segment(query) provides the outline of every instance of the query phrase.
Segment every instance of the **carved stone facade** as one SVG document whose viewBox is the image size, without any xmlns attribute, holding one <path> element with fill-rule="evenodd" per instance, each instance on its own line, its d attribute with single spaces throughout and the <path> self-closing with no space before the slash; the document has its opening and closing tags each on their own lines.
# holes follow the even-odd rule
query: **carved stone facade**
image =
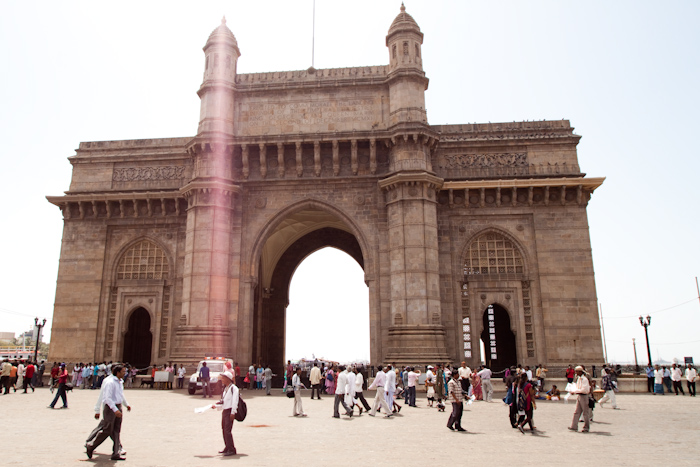
<svg viewBox="0 0 700 467">
<path fill-rule="evenodd" d="M 576 151 L 579 138 L 567 121 L 429 126 L 423 97 L 429 83 L 422 68 L 422 31 L 402 6 L 387 35 L 389 66 L 246 74 L 237 74 L 238 43 L 223 21 L 206 42 L 204 80 L 198 92 L 202 102 L 199 127 L 195 137 L 82 143 L 72 158 L 73 177 L 66 195 L 47 198 L 63 212 L 64 228 L 50 351 L 51 360 L 121 360 L 192 363 L 211 353 L 235 357 L 242 364 L 269 362 L 278 373 L 284 360 L 285 315 L 292 272 L 309 253 L 330 245 L 348 253 L 364 270 L 369 293 L 371 362 L 377 363 L 479 362 L 481 342 L 486 346 L 486 359 L 496 368 L 512 360 L 526 364 L 600 363 L 602 350 L 586 208 L 594 190 L 604 181 L 580 173 Z"/>
</svg>

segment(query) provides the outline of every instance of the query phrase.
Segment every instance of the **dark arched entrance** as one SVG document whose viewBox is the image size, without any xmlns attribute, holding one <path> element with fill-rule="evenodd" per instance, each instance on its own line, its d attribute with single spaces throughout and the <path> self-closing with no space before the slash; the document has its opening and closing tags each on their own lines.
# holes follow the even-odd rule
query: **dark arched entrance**
<svg viewBox="0 0 700 467">
<path fill-rule="evenodd" d="M 499 305 L 494 304 L 488 306 L 483 315 L 483 330 L 481 334 L 481 339 L 484 345 L 485 353 L 483 359 L 488 367 L 494 372 L 499 372 L 506 368 L 517 364 L 517 357 L 515 336 L 511 329 L 510 317 L 507 311 Z"/>
<path fill-rule="evenodd" d="M 286 308 L 289 303 L 289 288 L 292 277 L 298 265 L 310 254 L 325 247 L 333 247 L 346 253 L 356 260 L 359 265 L 364 268 L 364 261 L 360 246 L 355 236 L 346 231 L 331 227 L 325 227 L 313 231 L 301 237 L 287 248 L 276 264 L 271 278 L 269 290 L 261 290 L 259 285 L 255 295 L 255 313 L 253 340 L 253 361 L 258 364 L 269 364 L 275 374 L 282 375 L 285 358 L 285 346 Z"/>
<path fill-rule="evenodd" d="M 140 307 L 133 311 L 129 319 L 128 330 L 125 336 L 124 343 L 123 362 L 127 362 L 138 368 L 143 368 L 151 365 L 152 334 L 150 331 L 151 321 L 150 314 L 144 308 Z"/>
</svg>

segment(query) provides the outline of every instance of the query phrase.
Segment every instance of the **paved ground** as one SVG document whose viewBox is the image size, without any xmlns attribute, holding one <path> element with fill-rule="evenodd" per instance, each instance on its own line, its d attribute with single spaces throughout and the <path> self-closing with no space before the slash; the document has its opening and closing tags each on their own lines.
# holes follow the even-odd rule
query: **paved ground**
<svg viewBox="0 0 700 467">
<path fill-rule="evenodd" d="M 538 432 L 524 435 L 509 426 L 506 407 L 499 401 L 492 403 L 478 402 L 468 407 L 462 420 L 467 433 L 450 432 L 446 427 L 447 414 L 426 407 L 425 399 L 419 400 L 419 408 L 404 407 L 398 418 L 366 417 L 332 419 L 332 397 L 311 401 L 306 390 L 303 402 L 308 418 L 292 418 L 292 401 L 276 390 L 274 396 L 266 397 L 262 391 L 242 391 L 249 408 L 245 422 L 234 424 L 234 437 L 239 455 L 225 458 L 215 454 L 223 447 L 219 412 L 194 413 L 194 409 L 214 400 L 189 395 L 184 391 L 161 391 L 146 389 L 126 390 L 133 411 L 125 415 L 121 441 L 128 453 L 125 464 L 135 466 L 265 465 L 276 466 L 380 465 L 425 466 L 432 462 L 508 466 L 521 462 L 532 462 L 539 466 L 564 465 L 566 461 L 580 463 L 586 459 L 594 465 L 700 465 L 700 398 L 622 394 L 617 397 L 622 410 L 596 407 L 590 434 L 568 432 L 566 428 L 571 422 L 574 404 L 540 401 L 534 417 Z M 92 460 L 87 460 L 83 446 L 87 435 L 96 424 L 92 414 L 98 391 L 78 390 L 68 394 L 70 408 L 66 410 L 47 410 L 52 395 L 43 387 L 32 394 L 13 394 L 0 396 L 2 465 L 110 465 L 111 440 L 98 448 Z"/>
</svg>

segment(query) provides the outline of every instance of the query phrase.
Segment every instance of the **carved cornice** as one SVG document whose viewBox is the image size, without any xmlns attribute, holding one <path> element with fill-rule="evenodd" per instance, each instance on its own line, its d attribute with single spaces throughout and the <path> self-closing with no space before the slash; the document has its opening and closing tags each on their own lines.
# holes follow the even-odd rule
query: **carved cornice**
<svg viewBox="0 0 700 467">
<path fill-rule="evenodd" d="M 455 189 L 504 188 L 510 188 L 514 187 L 518 188 L 537 187 L 559 187 L 563 186 L 570 187 L 576 187 L 580 185 L 591 192 L 601 186 L 605 180 L 605 177 L 589 178 L 563 178 L 522 179 L 500 180 L 486 180 L 452 181 L 445 182 L 442 186 L 442 190 Z"/>
<path fill-rule="evenodd" d="M 387 191 L 393 190 L 403 185 L 411 186 L 420 185 L 425 185 L 431 189 L 438 190 L 443 186 L 444 180 L 440 178 L 425 172 L 420 173 L 400 173 L 389 177 L 379 182 L 379 185 L 382 190 Z"/>
<path fill-rule="evenodd" d="M 165 192 L 110 193 L 100 193 L 68 194 L 64 196 L 46 196 L 47 200 L 60 208 L 66 220 L 75 219 L 107 219 L 133 217 L 154 217 L 179 216 L 185 212 L 185 201 L 179 192 Z"/>
<path fill-rule="evenodd" d="M 451 207 L 479 208 L 490 207 L 516 207 L 542 205 L 547 206 L 555 204 L 585 206 L 593 193 L 604 182 L 605 178 L 582 178 L 573 177 L 569 178 L 520 179 L 504 180 L 482 180 L 451 182 L 444 182 L 437 203 Z"/>
<path fill-rule="evenodd" d="M 196 180 L 189 183 L 180 189 L 180 193 L 186 198 L 190 197 L 197 191 L 208 193 L 218 191 L 227 196 L 240 193 L 242 188 L 238 185 L 231 184 L 215 181 L 200 181 Z"/>
</svg>

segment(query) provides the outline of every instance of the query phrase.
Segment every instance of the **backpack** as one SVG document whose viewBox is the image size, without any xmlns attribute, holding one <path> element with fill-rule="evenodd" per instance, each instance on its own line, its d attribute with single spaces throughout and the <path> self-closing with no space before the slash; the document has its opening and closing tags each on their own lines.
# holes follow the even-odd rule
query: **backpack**
<svg viewBox="0 0 700 467">
<path fill-rule="evenodd" d="M 237 421 L 241 422 L 245 420 L 247 413 L 247 406 L 240 395 L 239 393 L 239 398 L 237 407 L 237 411 L 234 417 L 236 421 Z"/>
</svg>

